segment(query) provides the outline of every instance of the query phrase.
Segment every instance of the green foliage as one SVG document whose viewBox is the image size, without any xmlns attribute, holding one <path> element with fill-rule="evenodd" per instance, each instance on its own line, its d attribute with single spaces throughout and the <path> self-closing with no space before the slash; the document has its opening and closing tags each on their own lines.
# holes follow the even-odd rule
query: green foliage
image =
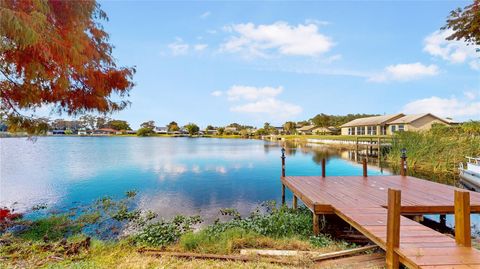
<svg viewBox="0 0 480 269">
<path fill-rule="evenodd" d="M 167 125 L 167 127 L 169 132 L 173 132 L 181 130 L 180 129 L 177 123 L 178 122 L 173 121 L 171 122 Z"/>
<path fill-rule="evenodd" d="M 190 123 L 186 125 L 185 128 L 190 135 L 192 135 L 197 134 L 200 130 L 200 129 L 197 125 L 193 123 Z"/>
<path fill-rule="evenodd" d="M 329 235 L 321 235 L 317 236 L 311 236 L 309 239 L 310 244 L 311 244 L 316 247 L 326 247 L 332 245 L 336 243 Z"/>
<path fill-rule="evenodd" d="M 228 229 L 235 228 L 241 228 L 258 234 L 275 238 L 284 238 L 297 236 L 303 238 L 307 238 L 312 235 L 312 231 L 311 227 L 312 219 L 311 213 L 307 207 L 301 207 L 295 210 L 284 207 L 277 208 L 274 202 L 268 202 L 270 203 L 265 203 L 263 208 L 266 212 L 262 213 L 260 208 L 251 213 L 249 217 L 243 218 L 239 217 L 239 215 L 232 212 L 228 212 L 235 217 L 231 220 L 226 222 L 217 222 L 206 228 L 207 232 L 213 235 L 220 233 Z"/>
<path fill-rule="evenodd" d="M 81 230 L 79 225 L 73 221 L 66 215 L 52 215 L 52 216 L 44 218 L 39 219 L 33 222 L 29 227 L 29 228 L 20 234 L 20 237 L 27 240 L 37 241 L 46 239 L 51 240 L 58 240 L 68 235 L 78 234 Z"/>
<path fill-rule="evenodd" d="M 119 120 L 110 120 L 107 124 L 108 127 L 117 130 L 131 130 L 131 128 L 128 122 L 127 121 Z"/>
<path fill-rule="evenodd" d="M 310 120 L 315 126 L 326 127 L 333 126 L 337 127 L 343 124 L 358 118 L 361 118 L 375 116 L 379 116 L 376 114 L 348 114 L 344 116 L 336 115 L 329 115 L 323 113 L 319 114 L 318 114 Z M 302 124 L 305 125 L 307 124 Z"/>
<path fill-rule="evenodd" d="M 154 134 L 154 133 L 153 129 L 147 128 L 142 128 L 138 129 L 136 134 L 138 135 L 136 136 L 143 136 L 141 137 L 150 136 Z"/>
<path fill-rule="evenodd" d="M 134 238 L 136 242 L 144 245 L 155 246 L 165 246 L 172 243 L 176 242 L 180 237 L 182 235 L 192 230 L 192 226 L 201 222 L 201 218 L 198 216 L 187 217 L 183 216 L 176 216 L 170 221 L 161 220 L 157 222 L 146 225 Z"/>
<path fill-rule="evenodd" d="M 394 168 L 398 165 L 400 158 L 402 148 L 407 149 L 407 163 L 410 171 L 415 169 L 419 171 L 427 171 L 435 173 L 455 173 L 459 163 L 464 161 L 464 156 L 476 156 L 480 155 L 480 132 L 479 134 L 480 124 L 477 122 L 470 122 L 457 126 L 451 127 L 443 125 L 434 125 L 430 131 L 426 132 L 398 132 L 395 134 L 391 150 L 388 155 L 388 159 Z"/>
<path fill-rule="evenodd" d="M 218 135 L 223 135 L 225 130 L 225 128 L 223 127 L 219 127 L 217 130 Z"/>
<path fill-rule="evenodd" d="M 144 128 L 153 130 L 155 127 L 155 122 L 153 121 L 146 121 L 148 122 L 144 122 L 140 125 L 142 129 L 143 128 Z"/>
<path fill-rule="evenodd" d="M 179 242 L 182 248 L 187 251 L 207 253 L 224 253 L 226 254 L 234 252 L 235 242 L 242 241 L 242 245 L 254 245 L 262 236 L 256 233 L 240 228 L 231 228 L 222 232 L 213 234 L 209 233 L 208 230 L 202 230 L 196 233 L 190 232 L 182 236 Z"/>
</svg>

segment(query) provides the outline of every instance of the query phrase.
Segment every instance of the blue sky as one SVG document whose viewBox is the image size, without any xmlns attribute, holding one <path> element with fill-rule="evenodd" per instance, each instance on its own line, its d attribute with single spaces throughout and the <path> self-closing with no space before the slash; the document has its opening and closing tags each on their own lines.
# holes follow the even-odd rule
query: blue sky
<svg viewBox="0 0 480 269">
<path fill-rule="evenodd" d="M 299 121 L 310 118 L 319 113 L 336 114 L 359 113 L 417 113 L 430 112 L 459 120 L 480 119 L 480 53 L 475 54 L 475 48 L 459 42 L 448 42 L 443 39 L 448 33 L 439 30 L 450 10 L 469 3 L 452 1 L 396 2 L 291 2 L 287 1 L 275 2 L 173 2 L 153 1 L 141 2 L 105 1 L 100 3 L 110 20 L 103 23 L 115 46 L 114 55 L 119 65 L 136 66 L 135 85 L 129 99 L 132 103 L 131 107 L 111 117 L 128 120 L 135 129 L 143 121 L 154 120 L 160 127 L 173 120 L 181 124 L 195 122 L 204 128 L 208 123 L 217 126 L 235 122 L 260 126 L 266 121 L 278 126 L 287 120 Z"/>
</svg>

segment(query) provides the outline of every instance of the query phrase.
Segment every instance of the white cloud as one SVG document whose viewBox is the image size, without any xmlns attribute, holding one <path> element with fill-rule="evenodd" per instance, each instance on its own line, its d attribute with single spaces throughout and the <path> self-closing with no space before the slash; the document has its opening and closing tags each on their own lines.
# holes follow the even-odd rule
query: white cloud
<svg viewBox="0 0 480 269">
<path fill-rule="evenodd" d="M 174 56 L 183 55 L 187 54 L 190 46 L 186 43 L 180 38 L 176 38 L 176 41 L 172 43 L 168 44 L 168 47 L 171 51 Z"/>
<path fill-rule="evenodd" d="M 331 38 L 320 33 L 316 23 L 299 24 L 295 26 L 282 21 L 267 25 L 256 25 L 252 23 L 240 24 L 235 24 L 230 26 L 224 27 L 224 30 L 233 34 L 225 43 L 221 44 L 221 51 L 234 53 L 238 52 L 250 57 L 266 57 L 275 52 L 284 55 L 318 56 L 327 52 L 335 45 Z"/>
<path fill-rule="evenodd" d="M 194 50 L 197 51 L 202 51 L 208 47 L 208 45 L 206 44 L 198 44 L 194 45 Z"/>
<path fill-rule="evenodd" d="M 438 66 L 432 64 L 428 66 L 418 62 L 417 63 L 403 64 L 391 65 L 386 67 L 383 72 L 378 74 L 372 75 L 368 80 L 374 82 L 399 81 L 408 81 L 418 79 L 424 77 L 437 75 L 439 72 Z"/>
<path fill-rule="evenodd" d="M 210 95 L 217 97 L 221 96 L 222 94 L 223 96 L 223 92 L 221 91 L 214 91 L 210 93 L 212 94 Z"/>
<path fill-rule="evenodd" d="M 245 113 L 253 115 L 261 115 L 263 120 L 265 116 L 278 121 L 288 119 L 301 113 L 302 109 L 300 106 L 277 99 L 277 96 L 283 92 L 283 87 L 268 87 L 270 86 L 262 87 L 245 86 L 239 85 L 234 85 L 224 93 L 226 94 L 228 100 L 235 103 L 229 109 L 234 112 Z M 224 95 L 222 91 L 216 91 L 211 94 L 217 96 Z"/>
<path fill-rule="evenodd" d="M 445 117 L 450 117 L 454 118 L 457 117 L 474 119 L 478 119 L 480 116 L 480 100 L 476 99 L 466 99 L 462 100 L 455 97 L 445 98 L 438 97 L 433 95 L 432 97 L 416 100 L 406 104 L 403 108 L 401 112 L 414 114 L 419 113 L 432 113 L 438 116 Z"/>
<path fill-rule="evenodd" d="M 302 107 L 292 104 L 273 98 L 269 98 L 261 100 L 241 105 L 231 107 L 231 111 L 255 114 L 265 114 L 278 119 L 287 119 L 294 116 L 299 115 L 302 111 Z"/>
<path fill-rule="evenodd" d="M 436 31 L 431 34 L 424 39 L 424 51 L 428 53 L 433 56 L 438 57 L 455 64 L 462 63 L 469 61 L 471 68 L 476 70 L 480 69 L 480 65 L 478 61 L 479 54 L 475 51 L 477 47 L 470 45 L 468 47 L 466 42 L 453 40 L 451 41 L 445 39 L 452 34 L 453 30 L 449 29 L 447 30 L 442 30 Z"/>
<path fill-rule="evenodd" d="M 467 99 L 472 100 L 476 99 L 480 92 L 478 93 L 477 93 L 473 91 L 465 91 L 464 94 Z"/>
<path fill-rule="evenodd" d="M 207 12 L 202 13 L 200 16 L 201 19 L 205 19 L 211 15 L 211 12 L 209 11 L 205 11 Z"/>
<path fill-rule="evenodd" d="M 226 92 L 229 100 L 241 100 L 239 99 L 248 100 L 255 100 L 268 98 L 272 98 L 278 95 L 283 91 L 283 87 L 276 87 L 278 88 L 270 87 L 256 87 L 248 86 L 234 85 Z"/>
</svg>

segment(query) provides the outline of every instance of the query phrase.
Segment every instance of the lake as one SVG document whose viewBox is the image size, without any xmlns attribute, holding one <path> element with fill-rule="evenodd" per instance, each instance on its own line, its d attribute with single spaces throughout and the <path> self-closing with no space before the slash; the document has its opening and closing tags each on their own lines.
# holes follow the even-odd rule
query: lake
<svg viewBox="0 0 480 269">
<path fill-rule="evenodd" d="M 40 137 L 34 141 L 23 138 L 0 138 L 1 155 L 0 206 L 15 207 L 19 212 L 24 212 L 39 204 L 47 204 L 49 211 L 62 211 L 80 204 L 84 205 L 103 197 L 122 198 L 128 190 L 134 190 L 138 192 L 136 203 L 142 209 L 151 210 L 166 218 L 179 214 L 199 214 L 207 220 L 215 218 L 220 208 L 235 208 L 244 214 L 250 212 L 264 201 L 274 200 L 281 202 L 281 184 L 279 179 L 281 172 L 281 147 L 279 143 L 257 140 L 200 138 L 124 137 Z M 318 145 L 303 145 L 287 145 L 286 171 L 287 175 L 321 175 L 320 163 L 322 158 L 327 158 L 327 175 L 362 175 L 362 165 L 353 161 L 351 152 Z M 369 164 L 369 175 L 389 174 L 389 172 Z M 287 190 L 287 201 L 291 202 L 291 194 Z M 478 223 L 478 217 L 471 221 Z"/>
<path fill-rule="evenodd" d="M 281 171 L 281 146 L 276 143 L 257 140 L 199 138 L 124 137 L 39 137 L 35 142 L 24 138 L 9 138 L 1 139 L 1 164 L 0 205 L 11 206 L 15 203 L 16 210 L 25 211 L 39 204 L 47 204 L 50 209 L 65 209 L 80 203 L 87 203 L 105 196 L 120 198 L 129 190 L 138 190 L 138 204 L 141 208 L 154 210 L 162 216 L 169 217 L 176 214 L 192 214 L 215 215 L 219 208 L 232 207 L 244 213 L 253 209 L 263 201 L 272 200 L 281 201 L 281 187 L 279 178 Z M 325 148 L 318 150 L 309 147 L 297 148 L 287 148 L 287 174 L 319 175 L 321 171 L 319 164 L 322 157 L 327 157 L 327 175 L 362 175 L 361 166 L 352 162 L 341 158 L 341 152 Z M 371 174 L 381 173 L 376 169 Z"/>
</svg>

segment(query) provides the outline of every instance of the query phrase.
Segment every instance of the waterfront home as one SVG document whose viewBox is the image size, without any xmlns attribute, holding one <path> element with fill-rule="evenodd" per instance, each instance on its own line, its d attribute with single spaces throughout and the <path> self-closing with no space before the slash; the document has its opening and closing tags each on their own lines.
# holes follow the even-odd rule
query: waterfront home
<svg viewBox="0 0 480 269">
<path fill-rule="evenodd" d="M 284 134 L 285 132 L 283 127 L 273 127 L 276 131 L 277 134 Z"/>
<path fill-rule="evenodd" d="M 401 131 L 426 131 L 430 130 L 433 124 L 443 124 L 450 125 L 450 121 L 436 116 L 429 113 L 424 114 L 406 115 L 402 113 L 386 115 L 360 118 L 341 125 L 341 135 L 369 135 L 373 136 L 378 135 L 391 135 L 396 132 Z"/>
<path fill-rule="evenodd" d="M 312 134 L 313 130 L 318 127 L 312 125 L 305 125 L 307 126 L 303 126 L 299 128 L 297 128 L 297 133 L 301 134 L 302 135 L 308 135 Z"/>
<path fill-rule="evenodd" d="M 77 133 L 79 136 L 83 136 L 87 135 L 87 131 L 86 128 L 80 128 Z"/>
<path fill-rule="evenodd" d="M 168 128 L 166 127 L 155 127 L 154 132 L 157 134 L 167 134 L 168 132 Z"/>
<path fill-rule="evenodd" d="M 217 129 L 207 129 L 203 131 L 205 135 L 206 134 L 209 135 L 213 135 L 217 134 L 218 130 L 217 132 Z"/>
<path fill-rule="evenodd" d="M 389 123 L 390 133 L 393 133 L 397 131 L 425 131 L 430 130 L 433 124 L 439 124 L 450 125 L 452 121 L 444 119 L 429 113 L 424 113 L 426 114 L 421 114 L 407 115 L 403 117 L 397 119 Z"/>
<path fill-rule="evenodd" d="M 65 130 L 52 130 L 51 133 L 53 135 L 65 135 Z"/>
<path fill-rule="evenodd" d="M 237 128 L 232 126 L 227 126 L 229 127 L 225 127 L 224 132 L 226 134 L 237 134 L 238 132 Z"/>
<path fill-rule="evenodd" d="M 99 129 L 93 130 L 92 135 L 109 135 L 120 134 L 122 133 L 114 129 L 110 128 L 101 128 Z"/>
<path fill-rule="evenodd" d="M 332 135 L 337 134 L 339 130 L 336 128 L 332 126 L 328 127 L 316 127 L 312 130 L 312 134 L 321 135 Z"/>
</svg>

